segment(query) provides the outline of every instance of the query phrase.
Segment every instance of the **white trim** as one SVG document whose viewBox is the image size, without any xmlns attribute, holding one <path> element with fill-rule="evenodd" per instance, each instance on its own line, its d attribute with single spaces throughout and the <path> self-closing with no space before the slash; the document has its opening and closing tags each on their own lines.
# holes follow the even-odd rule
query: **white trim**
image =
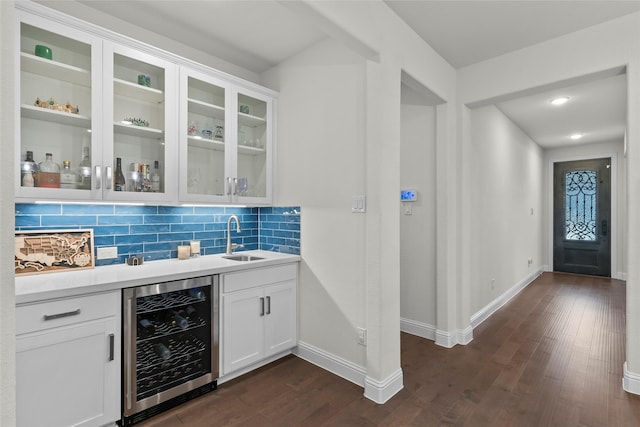
<svg viewBox="0 0 640 427">
<path fill-rule="evenodd" d="M 547 260 L 550 267 L 549 271 L 553 271 L 553 204 L 554 163 L 570 161 L 575 161 L 607 158 L 611 158 L 611 208 L 610 217 L 611 221 L 610 232 L 611 256 L 610 260 L 611 264 L 611 272 L 618 268 L 618 203 L 618 169 L 617 152 L 613 151 L 599 154 L 581 155 L 583 156 L 571 155 L 559 155 L 549 158 L 548 169 L 548 214 L 547 233 L 548 237 L 547 244 Z"/>
<path fill-rule="evenodd" d="M 534 280 L 543 273 L 543 268 L 542 266 L 506 291 L 473 315 L 472 316 L 470 322 L 472 327 L 475 328 L 487 319 L 514 297 Z"/>
<path fill-rule="evenodd" d="M 402 369 L 399 369 L 384 380 L 380 381 L 371 378 L 367 376 L 365 379 L 365 387 L 364 396 L 378 404 L 384 404 L 403 388 L 403 374 Z"/>
<path fill-rule="evenodd" d="M 355 364 L 325 351 L 314 346 L 300 341 L 296 350 L 294 348 L 294 354 L 303 359 L 359 386 L 365 387 L 366 368 Z"/>
<path fill-rule="evenodd" d="M 292 353 L 292 351 L 290 350 L 285 351 L 269 357 L 249 366 L 242 368 L 225 375 L 220 376 L 217 381 L 218 385 L 222 384 L 235 378 L 273 362 Z"/>
<path fill-rule="evenodd" d="M 470 325 L 463 329 L 457 329 L 451 332 L 436 329 L 435 344 L 447 348 L 452 348 L 457 344 L 466 345 L 470 343 L 473 339 L 473 327 Z"/>
<path fill-rule="evenodd" d="M 436 339 L 436 327 L 432 325 L 412 320 L 411 319 L 401 318 L 401 323 L 400 328 L 401 332 L 408 333 L 417 336 L 435 341 Z"/>
<path fill-rule="evenodd" d="M 624 374 L 622 384 L 624 390 L 628 392 L 633 394 L 640 395 L 640 374 L 631 372 L 627 368 L 627 362 L 625 361 L 623 366 L 624 370 Z"/>
<path fill-rule="evenodd" d="M 614 278 L 625 281 L 627 280 L 627 274 L 623 272 L 618 272 Z"/>
</svg>

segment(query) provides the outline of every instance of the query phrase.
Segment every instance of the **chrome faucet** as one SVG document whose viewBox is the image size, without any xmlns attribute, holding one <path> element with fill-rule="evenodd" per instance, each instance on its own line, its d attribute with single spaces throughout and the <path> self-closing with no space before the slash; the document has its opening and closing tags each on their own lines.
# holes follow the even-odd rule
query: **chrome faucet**
<svg viewBox="0 0 640 427">
<path fill-rule="evenodd" d="M 226 255 L 231 255 L 234 249 L 245 247 L 243 245 L 239 245 L 231 242 L 231 222 L 235 219 L 237 226 L 237 232 L 239 233 L 241 232 L 240 221 L 236 215 L 231 215 L 228 220 L 227 225 L 227 236 Z"/>
</svg>

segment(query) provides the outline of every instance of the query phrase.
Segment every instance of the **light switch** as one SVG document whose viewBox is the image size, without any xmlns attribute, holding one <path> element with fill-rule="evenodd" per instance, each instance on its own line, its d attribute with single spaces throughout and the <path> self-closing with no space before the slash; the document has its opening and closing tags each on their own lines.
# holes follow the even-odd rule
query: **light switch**
<svg viewBox="0 0 640 427">
<path fill-rule="evenodd" d="M 366 203 L 366 199 L 364 195 L 359 195 L 355 196 L 352 196 L 352 213 L 364 213 L 365 211 Z"/>
</svg>

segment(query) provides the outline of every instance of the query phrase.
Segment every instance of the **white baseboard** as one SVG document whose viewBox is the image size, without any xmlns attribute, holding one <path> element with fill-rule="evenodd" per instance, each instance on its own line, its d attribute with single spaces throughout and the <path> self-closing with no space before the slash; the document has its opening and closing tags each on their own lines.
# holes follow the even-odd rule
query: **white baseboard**
<svg viewBox="0 0 640 427">
<path fill-rule="evenodd" d="M 627 279 L 627 274 L 623 272 L 618 272 L 614 278 L 620 280 L 626 281 Z"/>
<path fill-rule="evenodd" d="M 304 342 L 299 342 L 297 349 L 293 351 L 297 356 L 353 383 L 362 387 L 365 387 L 366 368 L 355 364 Z"/>
<path fill-rule="evenodd" d="M 401 318 L 400 330 L 407 333 L 424 338 L 436 341 L 436 328 L 435 326 L 405 318 Z"/>
<path fill-rule="evenodd" d="M 217 381 L 219 385 L 259 368 L 275 361 L 290 354 L 292 354 L 293 350 L 288 350 L 267 358 L 256 363 L 225 375 L 220 376 Z"/>
<path fill-rule="evenodd" d="M 472 328 L 475 328 L 479 325 L 514 297 L 534 280 L 545 270 L 541 267 L 526 277 L 490 303 L 473 315 L 470 320 Z"/>
<path fill-rule="evenodd" d="M 401 369 L 398 369 L 397 371 L 384 380 L 382 381 L 375 380 L 367 376 L 365 379 L 365 387 L 364 396 L 373 401 L 379 404 L 384 404 L 403 388 L 403 373 Z"/>
<path fill-rule="evenodd" d="M 440 330 L 436 330 L 436 334 L 435 343 L 440 346 L 447 348 L 451 348 L 458 344 L 465 345 L 469 344 L 473 339 L 473 329 L 471 324 L 464 329 L 457 329 L 451 332 L 447 331 Z"/>
<path fill-rule="evenodd" d="M 640 395 L 640 374 L 631 372 L 627 368 L 627 364 L 625 361 L 624 366 L 624 374 L 622 383 L 624 390 L 628 392 L 633 394 Z"/>
</svg>

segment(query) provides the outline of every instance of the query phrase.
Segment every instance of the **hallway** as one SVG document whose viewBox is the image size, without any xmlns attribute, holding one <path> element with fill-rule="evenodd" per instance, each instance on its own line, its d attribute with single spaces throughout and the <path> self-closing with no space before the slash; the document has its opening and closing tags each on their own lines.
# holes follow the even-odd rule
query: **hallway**
<svg viewBox="0 0 640 427">
<path fill-rule="evenodd" d="M 404 374 L 404 389 L 384 405 L 378 405 L 363 397 L 361 388 L 293 356 L 220 386 L 218 390 L 140 424 L 144 427 L 245 425 L 258 426 L 426 426 L 445 425 L 470 426 L 640 426 L 640 397 L 626 393 L 622 389 L 625 335 L 625 282 L 611 279 L 546 272 L 474 331 L 474 340 L 468 345 L 447 349 L 436 346 L 433 342 L 402 333 L 402 366 Z"/>
</svg>

